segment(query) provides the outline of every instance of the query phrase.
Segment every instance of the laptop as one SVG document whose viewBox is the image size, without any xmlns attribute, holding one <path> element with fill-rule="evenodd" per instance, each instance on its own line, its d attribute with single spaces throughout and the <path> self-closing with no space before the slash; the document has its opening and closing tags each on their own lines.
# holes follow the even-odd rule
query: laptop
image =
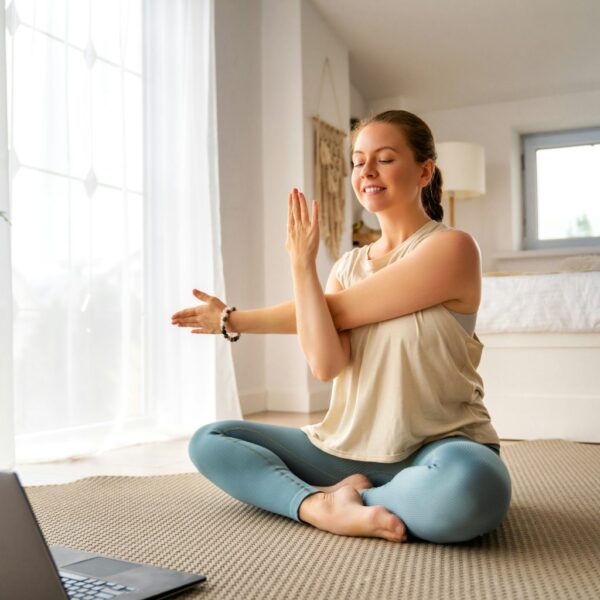
<svg viewBox="0 0 600 600">
<path fill-rule="evenodd" d="M 73 598 L 84 600 L 107 600 L 113 598 L 128 600 L 159 599 L 176 595 L 207 580 L 204 576 L 123 560 L 117 558 L 58 545 L 48 546 L 17 473 L 0 471 L 0 597 L 23 600 L 66 600 Z"/>
</svg>

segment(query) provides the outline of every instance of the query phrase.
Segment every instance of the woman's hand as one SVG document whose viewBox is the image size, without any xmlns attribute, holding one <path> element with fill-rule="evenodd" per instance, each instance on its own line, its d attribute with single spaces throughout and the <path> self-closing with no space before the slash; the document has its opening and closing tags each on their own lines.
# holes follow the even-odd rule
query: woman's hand
<svg viewBox="0 0 600 600">
<path fill-rule="evenodd" d="M 308 208 L 304 195 L 295 188 L 288 196 L 288 237 L 286 243 L 286 247 L 289 252 L 293 265 L 302 267 L 315 264 L 318 252 L 320 236 L 319 227 L 319 212 L 318 203 L 314 199 L 312 205 L 312 222 L 308 212 Z"/>
<path fill-rule="evenodd" d="M 221 334 L 220 319 L 221 314 L 226 305 L 218 298 L 207 294 L 199 290 L 194 289 L 193 292 L 196 297 L 206 303 L 202 305 L 181 310 L 172 315 L 172 324 L 182 327 L 196 327 L 190 333 L 216 334 Z"/>
</svg>

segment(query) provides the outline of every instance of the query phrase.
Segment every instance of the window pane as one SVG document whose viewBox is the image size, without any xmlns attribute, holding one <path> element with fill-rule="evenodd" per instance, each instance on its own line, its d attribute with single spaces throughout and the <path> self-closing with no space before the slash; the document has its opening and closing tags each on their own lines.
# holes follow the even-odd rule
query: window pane
<svg viewBox="0 0 600 600">
<path fill-rule="evenodd" d="M 121 64 L 121 57 L 119 43 L 120 40 L 119 29 L 121 23 L 120 8 L 120 0 L 91 0 L 91 24 L 92 42 L 98 55 L 119 65 Z"/>
<path fill-rule="evenodd" d="M 68 81 L 67 85 L 68 121 L 69 162 L 71 175 L 83 179 L 87 176 L 92 165 L 91 152 L 91 137 L 92 133 L 90 121 L 91 111 L 91 76 L 82 51 L 77 49 L 69 48 L 68 53 Z"/>
<path fill-rule="evenodd" d="M 123 108 L 121 100 L 121 82 L 120 69 L 102 61 L 96 60 L 92 69 L 92 109 L 93 169 L 100 183 L 118 186 L 123 185 L 123 161 L 124 155 L 123 140 Z"/>
<path fill-rule="evenodd" d="M 20 21 L 35 28 L 64 40 L 66 35 L 65 28 L 65 0 L 13 0 L 19 16 Z"/>
<path fill-rule="evenodd" d="M 16 306 L 14 343 L 15 347 L 15 416 L 17 431 L 23 433 L 61 427 L 68 423 L 68 381 L 65 357 L 65 332 L 67 328 L 67 311 L 69 299 L 69 179 L 21 168 L 15 177 L 12 189 L 12 252 L 14 297 Z"/>
<path fill-rule="evenodd" d="M 89 0 L 68 0 L 67 6 L 68 14 L 68 39 L 69 43 L 75 45 L 81 49 L 85 49 L 90 41 Z"/>
<path fill-rule="evenodd" d="M 536 151 L 538 207 L 538 239 L 561 239 L 600 236 L 600 182 L 597 175 L 600 171 L 600 144 L 593 144 L 558 148 L 540 149 Z"/>
<path fill-rule="evenodd" d="M 143 152 L 142 143 L 143 139 L 142 128 L 142 120 L 143 116 L 142 105 L 142 80 L 139 76 L 124 73 L 124 87 L 125 91 L 124 98 L 125 124 L 126 174 L 127 176 L 126 187 L 131 190 L 142 191 L 142 164 Z"/>
<path fill-rule="evenodd" d="M 141 37 L 142 27 L 142 6 L 140 0 L 123 0 L 122 7 L 123 30 L 125 42 L 124 53 L 124 67 L 140 75 L 142 74 L 142 41 Z"/>
<path fill-rule="evenodd" d="M 12 89 L 14 104 L 12 105 L 14 129 L 12 133 L 13 145 L 21 163 L 66 174 L 68 170 L 67 165 L 67 128 L 65 70 L 65 45 L 29 28 L 19 27 L 15 33 L 13 58 L 14 62 Z"/>
</svg>

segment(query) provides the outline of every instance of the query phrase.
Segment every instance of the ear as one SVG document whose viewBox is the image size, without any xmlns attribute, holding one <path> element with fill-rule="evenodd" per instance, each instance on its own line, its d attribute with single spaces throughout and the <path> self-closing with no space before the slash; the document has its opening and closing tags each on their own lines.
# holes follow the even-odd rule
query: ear
<svg viewBox="0 0 600 600">
<path fill-rule="evenodd" d="M 432 159 L 428 159 L 423 163 L 424 165 L 423 170 L 421 175 L 423 184 L 424 187 L 428 186 L 431 182 L 435 173 L 435 161 Z"/>
</svg>

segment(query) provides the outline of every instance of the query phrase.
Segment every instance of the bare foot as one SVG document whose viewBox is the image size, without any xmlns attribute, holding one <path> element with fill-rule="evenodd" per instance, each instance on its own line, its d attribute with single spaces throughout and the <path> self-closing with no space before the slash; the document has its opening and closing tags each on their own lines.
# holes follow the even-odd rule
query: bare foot
<svg viewBox="0 0 600 600">
<path fill-rule="evenodd" d="M 347 477 L 336 484 L 331 486 L 319 486 L 313 485 L 313 487 L 324 492 L 331 493 L 344 486 L 349 485 L 358 491 L 373 487 L 373 483 L 363 474 L 354 474 Z"/>
<path fill-rule="evenodd" d="M 383 506 L 365 506 L 358 491 L 350 485 L 346 485 L 332 492 L 319 492 L 306 497 L 300 506 L 298 514 L 301 520 L 325 531 L 340 535 L 367 537 L 380 537 L 390 541 L 401 542 L 407 541 L 407 531 L 404 522 L 397 516 Z"/>
</svg>

